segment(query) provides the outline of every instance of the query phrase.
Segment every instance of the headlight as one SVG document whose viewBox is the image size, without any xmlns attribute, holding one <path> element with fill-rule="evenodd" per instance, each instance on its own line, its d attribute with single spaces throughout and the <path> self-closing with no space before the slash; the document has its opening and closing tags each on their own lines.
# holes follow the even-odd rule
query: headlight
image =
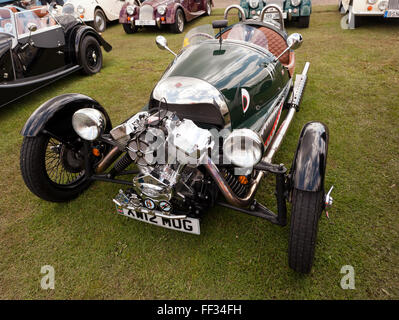
<svg viewBox="0 0 399 320">
<path fill-rule="evenodd" d="M 135 6 L 127 6 L 126 10 L 128 15 L 133 15 L 135 11 Z"/>
<path fill-rule="evenodd" d="M 166 10 L 166 6 L 161 6 L 157 7 L 157 10 L 158 14 L 163 15 L 165 14 Z"/>
<path fill-rule="evenodd" d="M 74 14 L 75 10 L 75 9 L 74 5 L 70 3 L 66 3 L 63 7 L 62 12 L 64 14 Z"/>
<path fill-rule="evenodd" d="M 376 0 L 367 0 L 368 3 L 373 5 L 374 4 L 378 1 Z"/>
<path fill-rule="evenodd" d="M 381 11 L 383 11 L 387 9 L 388 5 L 388 1 L 384 0 L 383 0 L 379 2 L 378 7 Z"/>
<path fill-rule="evenodd" d="M 97 139 L 104 130 L 106 125 L 106 121 L 104 115 L 99 111 L 95 109 L 91 108 L 84 108 L 75 112 L 72 118 L 72 124 L 75 131 L 82 139 L 90 141 Z"/>
<path fill-rule="evenodd" d="M 301 2 L 301 0 L 291 0 L 291 5 L 294 6 L 299 6 Z"/>
<path fill-rule="evenodd" d="M 258 134 L 251 130 L 246 128 L 244 129 L 237 129 L 232 132 L 226 139 L 223 145 L 223 153 L 230 162 L 238 167 L 247 168 L 253 167 L 255 165 L 260 161 L 263 154 L 263 144 L 262 140 Z"/>
<path fill-rule="evenodd" d="M 258 7 L 259 5 L 259 0 L 249 0 L 249 6 L 254 9 Z"/>
<path fill-rule="evenodd" d="M 85 10 L 81 5 L 78 5 L 77 10 L 79 14 L 84 14 Z"/>
</svg>

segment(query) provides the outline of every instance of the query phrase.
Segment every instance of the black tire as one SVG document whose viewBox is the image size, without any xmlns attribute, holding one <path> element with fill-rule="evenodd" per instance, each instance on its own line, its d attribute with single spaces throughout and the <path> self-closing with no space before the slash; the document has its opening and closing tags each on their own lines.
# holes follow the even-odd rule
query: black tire
<svg viewBox="0 0 399 320">
<path fill-rule="evenodd" d="M 177 9 L 175 16 L 175 23 L 171 25 L 171 28 L 172 32 L 177 33 L 181 33 L 185 30 L 184 29 L 185 20 L 183 11 L 181 9 Z"/>
<path fill-rule="evenodd" d="M 309 26 L 310 20 L 310 16 L 300 16 L 298 19 L 298 27 L 303 28 L 308 28 Z"/>
<path fill-rule="evenodd" d="M 129 34 L 133 34 L 133 33 L 137 32 L 137 30 L 136 26 L 135 26 L 130 23 L 125 23 L 123 24 L 123 28 L 125 32 L 125 33 Z"/>
<path fill-rule="evenodd" d="M 289 266 L 294 270 L 301 273 L 310 273 L 313 264 L 319 219 L 323 208 L 323 201 L 324 195 L 323 191 L 317 192 L 310 192 L 293 189 L 292 202 L 291 220 L 289 246 L 288 250 Z"/>
<path fill-rule="evenodd" d="M 104 32 L 106 29 L 107 24 L 107 20 L 105 15 L 103 11 L 100 9 L 96 9 L 94 13 L 94 17 L 93 26 L 98 32 Z"/>
<path fill-rule="evenodd" d="M 212 7 L 211 2 L 210 0 L 207 0 L 206 8 L 205 12 L 206 10 L 205 15 L 207 16 L 211 16 L 212 11 Z"/>
<path fill-rule="evenodd" d="M 58 150 L 54 151 L 55 146 L 59 146 L 53 142 L 57 140 L 42 134 L 35 137 L 24 137 L 20 155 L 20 167 L 23 179 L 26 185 L 32 193 L 45 200 L 55 202 L 62 202 L 70 200 L 76 197 L 89 187 L 91 181 L 86 179 L 84 175 L 84 169 L 81 169 L 82 165 L 80 159 L 71 166 L 66 159 L 71 156 L 70 150 L 63 146 L 59 147 L 58 160 L 56 154 Z"/>
<path fill-rule="evenodd" d="M 90 36 L 86 36 L 81 42 L 79 54 L 80 56 L 81 65 L 83 69 L 83 73 L 87 75 L 92 75 L 99 72 L 102 67 L 102 53 L 100 45 L 98 41 L 94 37 Z"/>
</svg>

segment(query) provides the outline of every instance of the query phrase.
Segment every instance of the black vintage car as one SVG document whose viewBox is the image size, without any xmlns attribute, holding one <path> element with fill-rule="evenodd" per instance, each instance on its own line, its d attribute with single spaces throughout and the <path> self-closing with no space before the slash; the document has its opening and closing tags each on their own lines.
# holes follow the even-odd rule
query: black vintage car
<svg viewBox="0 0 399 320">
<path fill-rule="evenodd" d="M 92 28 L 86 25 L 72 15 L 62 11 L 61 6 L 57 10 L 50 6 L 40 6 L 30 10 L 11 5 L 0 7 L 0 107 L 5 105 L 77 70 L 82 70 L 86 75 L 91 75 L 100 71 L 102 67 L 102 56 L 101 45 L 108 52 L 113 48 Z"/>
<path fill-rule="evenodd" d="M 313 121 L 306 124 L 301 131 L 297 148 L 289 171 L 283 164 L 274 164 L 273 159 L 283 140 L 296 113 L 299 109 L 307 78 L 309 63 L 305 64 L 303 72 L 294 78 L 295 57 L 294 50 L 302 44 L 302 36 L 296 33 L 288 36 L 284 30 L 281 9 L 275 7 L 280 18 L 278 25 L 273 22 L 263 22 L 264 10 L 259 21 L 245 20 L 229 26 L 227 20 L 214 21 L 213 26 L 199 26 L 189 31 L 185 38 L 181 52 L 177 54 L 168 48 L 166 39 L 160 35 L 156 39 L 157 46 L 173 53 L 174 59 L 152 91 L 148 104 L 138 113 L 131 115 L 125 122 L 113 127 L 106 111 L 96 100 L 81 94 L 66 94 L 52 98 L 37 109 L 27 121 L 21 133 L 24 137 L 20 159 L 22 175 L 27 186 L 34 194 L 47 201 L 63 202 L 75 198 L 95 181 L 117 183 L 125 186 L 113 199 L 119 214 L 154 225 L 194 234 L 200 234 L 200 222 L 206 210 L 218 205 L 267 220 L 282 227 L 287 224 L 287 201 L 292 203 L 288 257 L 290 267 L 299 272 L 310 272 L 313 262 L 318 224 L 322 211 L 332 204 L 331 191 L 325 193 L 324 181 L 326 172 L 329 131 L 323 123 Z M 276 181 L 277 213 L 273 212 L 255 199 L 255 195 L 265 175 L 275 175 Z M 225 18 L 231 8 L 242 9 L 235 6 L 226 8 Z M 131 177 L 128 181 L 120 176 Z"/>
</svg>

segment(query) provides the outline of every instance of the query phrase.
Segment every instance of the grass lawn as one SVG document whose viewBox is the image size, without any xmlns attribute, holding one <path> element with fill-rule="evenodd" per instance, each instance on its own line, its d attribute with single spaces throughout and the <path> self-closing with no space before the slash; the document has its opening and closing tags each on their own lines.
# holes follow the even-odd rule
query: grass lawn
<svg viewBox="0 0 399 320">
<path fill-rule="evenodd" d="M 305 62 L 310 60 L 309 80 L 301 110 L 296 116 L 275 162 L 290 165 L 301 127 L 310 120 L 321 120 L 330 127 L 330 140 L 326 186 L 334 185 L 334 206 L 330 211 L 330 220 L 321 217 L 314 266 L 311 275 L 302 276 L 290 270 L 287 263 L 288 227 L 282 228 L 260 219 L 217 207 L 207 213 L 202 222 L 202 236 L 188 235 L 138 222 L 116 215 L 112 199 L 119 189 L 119 185 L 96 183 L 75 201 L 62 204 L 48 203 L 37 198 L 28 191 L 22 180 L 19 169 L 20 130 L 31 113 L 41 104 L 52 97 L 63 93 L 78 92 L 95 98 L 106 107 L 115 125 L 139 110 L 146 103 L 152 89 L 173 57 L 169 53 L 157 49 L 154 41 L 157 32 L 146 31 L 127 36 L 118 24 L 109 27 L 103 36 L 115 47 L 112 52 L 104 54 L 104 67 L 100 74 L 90 77 L 73 75 L 0 110 L 0 299 L 112 298 L 151 299 L 384 299 L 399 298 L 399 164 L 398 160 L 399 148 L 399 21 L 381 21 L 373 18 L 356 30 L 349 31 L 340 29 L 341 16 L 335 6 L 314 7 L 310 29 L 298 30 L 293 26 L 288 26 L 289 33 L 299 31 L 304 37 L 304 44 L 297 52 L 297 71 L 301 71 Z M 352 265 L 356 273 L 356 290 L 342 290 L 340 268 L 345 265 Z M 40 286 L 42 265 L 52 265 L 55 269 L 55 290 L 42 290 Z M 256 197 L 260 201 L 274 207 L 274 187 L 271 179 L 264 182 Z M 211 17 L 203 17 L 188 25 L 187 29 L 222 18 L 223 10 L 217 9 Z M 180 50 L 184 36 L 165 33 L 171 49 Z"/>
</svg>

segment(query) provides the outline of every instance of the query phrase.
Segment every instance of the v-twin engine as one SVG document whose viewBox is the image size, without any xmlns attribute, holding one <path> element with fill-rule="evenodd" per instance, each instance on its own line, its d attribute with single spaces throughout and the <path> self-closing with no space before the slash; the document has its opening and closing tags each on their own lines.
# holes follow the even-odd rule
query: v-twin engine
<svg viewBox="0 0 399 320">
<path fill-rule="evenodd" d="M 115 128 L 111 132 L 111 136 L 118 144 L 120 149 L 127 152 L 123 158 L 125 164 L 135 163 L 140 171 L 133 179 L 133 187 L 125 192 L 121 191 L 114 200 L 119 205 L 133 210 L 156 215 L 181 218 L 183 216 L 196 216 L 213 203 L 218 190 L 209 177 L 197 167 L 213 145 L 212 137 L 209 131 L 198 127 L 189 119 L 180 120 L 174 113 L 162 110 L 155 113 L 140 112 L 124 123 Z"/>
</svg>

